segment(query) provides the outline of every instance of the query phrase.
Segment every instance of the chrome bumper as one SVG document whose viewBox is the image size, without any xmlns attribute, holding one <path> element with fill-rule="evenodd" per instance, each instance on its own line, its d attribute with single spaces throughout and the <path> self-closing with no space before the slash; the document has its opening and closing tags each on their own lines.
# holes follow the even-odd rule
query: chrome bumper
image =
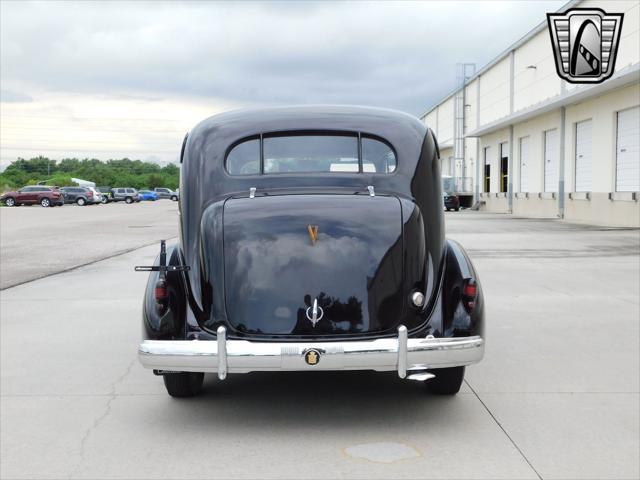
<svg viewBox="0 0 640 480">
<path fill-rule="evenodd" d="M 451 338 L 435 338 L 407 339 L 407 327 L 399 326 L 397 337 L 363 341 L 317 342 L 258 342 L 242 340 L 226 340 L 226 328 L 219 327 L 216 341 L 180 340 L 145 340 L 139 346 L 138 354 L 141 364 L 146 368 L 162 371 L 216 372 L 221 380 L 229 373 L 247 373 L 253 371 L 348 370 L 397 371 L 400 378 L 405 378 L 407 373 L 423 371 L 427 369 L 469 365 L 481 361 L 484 351 L 484 340 L 479 336 Z M 304 358 L 311 349 L 321 354 L 316 364 L 310 366 Z"/>
</svg>

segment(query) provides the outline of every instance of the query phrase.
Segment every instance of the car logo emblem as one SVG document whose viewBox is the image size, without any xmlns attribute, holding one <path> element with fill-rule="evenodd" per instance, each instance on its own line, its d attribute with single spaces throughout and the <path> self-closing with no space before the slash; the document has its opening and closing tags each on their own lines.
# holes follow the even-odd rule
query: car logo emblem
<svg viewBox="0 0 640 480">
<path fill-rule="evenodd" d="M 570 9 L 562 14 L 548 13 L 547 18 L 555 59 L 557 74 L 568 82 L 577 84 L 586 83 L 599 83 L 611 77 L 614 69 L 624 13 L 609 14 L 598 8 L 585 9 L 581 8 Z"/>
<path fill-rule="evenodd" d="M 319 363 L 320 359 L 320 351 L 315 349 L 309 349 L 304 353 L 304 357 L 305 361 L 308 365 L 316 365 Z"/>
<path fill-rule="evenodd" d="M 318 302 L 317 299 L 314 299 L 313 306 L 308 307 L 306 310 L 306 316 L 312 323 L 314 327 L 323 317 L 324 313 L 322 307 L 318 306 Z"/>
<path fill-rule="evenodd" d="M 315 245 L 318 239 L 319 230 L 319 226 L 315 225 L 309 225 L 307 226 L 309 235 L 311 239 L 312 245 Z"/>
</svg>

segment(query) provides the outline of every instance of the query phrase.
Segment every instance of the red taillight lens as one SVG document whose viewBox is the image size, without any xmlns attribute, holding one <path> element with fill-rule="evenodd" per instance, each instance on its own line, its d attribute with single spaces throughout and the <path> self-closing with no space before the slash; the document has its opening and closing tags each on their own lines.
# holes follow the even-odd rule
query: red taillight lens
<svg viewBox="0 0 640 480">
<path fill-rule="evenodd" d="M 478 288 L 477 284 L 474 279 L 466 279 L 463 288 L 462 297 L 462 301 L 464 306 L 468 313 L 472 313 L 476 307 L 476 303 L 478 294 Z"/>
<path fill-rule="evenodd" d="M 477 289 L 477 284 L 474 283 L 476 282 L 470 283 L 473 281 L 468 281 L 468 283 L 466 283 L 464 287 L 463 294 L 464 296 L 473 297 L 477 297 L 478 290 Z"/>
<path fill-rule="evenodd" d="M 91 197 L 93 196 L 93 192 L 92 191 L 88 191 L 88 196 Z"/>
<path fill-rule="evenodd" d="M 155 298 L 157 302 L 165 301 L 168 297 L 168 291 L 166 283 L 167 282 L 163 280 L 159 280 L 156 282 L 155 289 Z"/>
</svg>

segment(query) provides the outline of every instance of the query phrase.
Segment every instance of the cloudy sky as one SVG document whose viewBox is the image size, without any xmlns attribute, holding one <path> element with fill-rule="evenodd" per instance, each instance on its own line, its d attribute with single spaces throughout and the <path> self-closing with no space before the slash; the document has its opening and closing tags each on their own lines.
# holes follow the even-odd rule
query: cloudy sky
<svg viewBox="0 0 640 480">
<path fill-rule="evenodd" d="M 71 156 L 106 159 L 128 157 L 164 162 L 175 161 L 184 135 L 198 120 L 228 109 L 265 105 L 334 103 L 374 105 L 398 109 L 418 116 L 455 87 L 455 63 L 474 62 L 479 68 L 545 19 L 545 12 L 559 9 L 566 0 L 533 1 L 353 2 L 199 2 L 189 3 L 157 2 L 22 2 L 0 1 L 0 166 L 17 158 L 42 154 L 57 159 Z"/>
</svg>

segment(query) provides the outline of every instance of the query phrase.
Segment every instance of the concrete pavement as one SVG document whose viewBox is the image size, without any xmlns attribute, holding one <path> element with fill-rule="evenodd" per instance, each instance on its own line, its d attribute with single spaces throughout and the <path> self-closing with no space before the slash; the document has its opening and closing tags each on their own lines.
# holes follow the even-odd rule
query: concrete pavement
<svg viewBox="0 0 640 480">
<path fill-rule="evenodd" d="M 640 327 L 640 231 L 575 226 L 547 220 L 528 220 L 471 212 L 446 214 L 448 235 L 467 247 L 480 273 L 488 305 L 486 359 L 467 370 L 466 383 L 455 398 L 430 397 L 420 384 L 400 380 L 392 373 L 288 373 L 232 375 L 223 383 L 208 375 L 202 396 L 184 401 L 169 398 L 160 378 L 141 368 L 136 359 L 142 294 L 147 275 L 132 272 L 133 265 L 151 262 L 158 247 L 147 247 L 0 292 L 0 421 L 0 478 L 565 478 L 637 478 L 640 474 Z"/>
<path fill-rule="evenodd" d="M 0 209 L 0 290 L 5 288 L 122 253 L 153 243 L 161 239 L 177 236 L 178 215 L 177 202 L 162 200 L 128 205 L 123 202 L 82 206 L 69 204 L 62 207 L 46 208 L 39 206 L 25 206 Z"/>
</svg>

